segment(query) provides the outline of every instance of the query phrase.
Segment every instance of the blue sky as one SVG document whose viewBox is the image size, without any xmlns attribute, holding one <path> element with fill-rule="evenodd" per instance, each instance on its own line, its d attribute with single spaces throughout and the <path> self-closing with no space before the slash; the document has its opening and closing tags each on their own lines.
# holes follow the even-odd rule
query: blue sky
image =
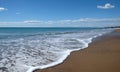
<svg viewBox="0 0 120 72">
<path fill-rule="evenodd" d="M 69 27 L 73 26 L 77 27 L 82 26 L 100 26 L 100 24 L 105 25 L 103 26 L 119 25 L 120 19 L 120 0 L 0 0 L 0 26 L 37 26 L 44 27 L 60 26 L 64 27 L 68 26 Z M 106 23 L 106 25 L 103 24 Z"/>
</svg>

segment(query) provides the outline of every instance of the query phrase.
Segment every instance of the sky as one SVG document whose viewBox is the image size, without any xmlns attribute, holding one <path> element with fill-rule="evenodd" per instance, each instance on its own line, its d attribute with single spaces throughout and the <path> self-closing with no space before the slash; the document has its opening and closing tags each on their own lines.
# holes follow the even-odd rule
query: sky
<svg viewBox="0 0 120 72">
<path fill-rule="evenodd" d="M 99 26 L 97 27 L 106 26 L 115 26 L 120 25 L 120 0 L 0 0 L 0 27 L 82 27 L 86 26 L 90 27 Z"/>
</svg>

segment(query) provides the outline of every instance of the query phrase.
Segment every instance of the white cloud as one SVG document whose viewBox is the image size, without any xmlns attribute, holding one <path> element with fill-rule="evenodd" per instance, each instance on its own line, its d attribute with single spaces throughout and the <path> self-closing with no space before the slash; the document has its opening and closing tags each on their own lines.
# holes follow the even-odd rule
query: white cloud
<svg viewBox="0 0 120 72">
<path fill-rule="evenodd" d="M 81 19 L 71 20 L 64 20 L 50 21 L 52 20 L 47 21 L 35 20 L 29 20 L 17 22 L 0 22 L 0 27 L 6 27 L 6 26 L 10 27 L 14 26 L 13 27 L 17 26 L 18 27 L 74 27 L 72 26 L 79 27 L 83 27 L 81 26 L 85 27 L 83 26 L 88 27 L 92 26 L 91 27 L 97 26 L 101 27 L 99 26 L 109 26 L 114 25 L 112 26 L 119 25 L 120 25 L 120 18 L 100 18 L 102 19 L 98 18 L 79 18 Z"/>
<path fill-rule="evenodd" d="M 53 24 L 57 22 L 58 21 L 48 21 L 36 20 L 27 20 L 25 21 L 24 22 L 24 23 L 35 24 L 33 23 L 38 24 Z"/>
<path fill-rule="evenodd" d="M 98 5 L 97 8 L 102 9 L 110 9 L 115 7 L 116 6 L 109 4 L 111 3 L 106 3 L 104 6 Z"/>
<path fill-rule="evenodd" d="M 24 23 L 40 23 L 42 21 L 36 20 L 28 20 L 24 21 Z"/>
<path fill-rule="evenodd" d="M 7 8 L 1 7 L 0 8 L 0 12 L 8 10 Z"/>
<path fill-rule="evenodd" d="M 58 23 L 56 24 L 60 23 L 58 24 L 65 23 L 63 24 L 67 23 L 71 23 L 82 22 L 96 22 L 109 21 L 120 21 L 120 18 L 79 18 L 81 19 L 71 20 L 64 20 L 50 21 L 51 20 L 47 21 L 35 20 L 28 20 L 17 22 L 0 22 L 1 23 L 7 24 L 8 23 L 15 23 L 13 24 L 17 23 L 21 23 L 28 24 L 26 23 L 32 24 L 36 23 L 41 24 L 39 23 L 48 24 L 53 24 Z"/>
<path fill-rule="evenodd" d="M 71 20 L 65 20 L 55 21 L 54 24 L 55 22 L 60 23 L 70 23 L 83 22 L 95 22 L 108 21 L 120 21 L 120 18 L 100 18 L 102 19 L 98 18 L 79 18 L 81 19 Z"/>
<path fill-rule="evenodd" d="M 103 21 L 120 21 L 120 18 L 82 18 L 84 19 L 79 19 L 79 21 L 90 22 Z"/>
</svg>

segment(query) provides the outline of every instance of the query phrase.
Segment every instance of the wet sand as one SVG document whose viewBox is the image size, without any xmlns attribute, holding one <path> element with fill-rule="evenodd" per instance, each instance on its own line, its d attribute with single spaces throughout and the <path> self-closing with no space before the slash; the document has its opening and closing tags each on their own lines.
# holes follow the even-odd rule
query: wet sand
<svg viewBox="0 0 120 72">
<path fill-rule="evenodd" d="M 116 31 L 108 35 L 105 35 L 101 37 L 99 37 L 95 39 L 94 40 L 90 45 L 89 43 L 89 47 L 85 49 L 79 51 L 73 52 L 71 54 L 63 63 L 53 67 L 48 68 L 41 70 L 37 70 L 34 72 L 120 72 L 120 29 L 117 29 Z"/>
</svg>

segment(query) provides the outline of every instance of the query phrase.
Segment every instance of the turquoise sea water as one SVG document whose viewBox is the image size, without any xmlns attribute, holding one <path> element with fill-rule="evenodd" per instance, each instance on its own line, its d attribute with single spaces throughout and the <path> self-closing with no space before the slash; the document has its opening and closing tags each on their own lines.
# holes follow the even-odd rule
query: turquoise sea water
<svg viewBox="0 0 120 72">
<path fill-rule="evenodd" d="M 88 44 L 92 42 L 92 39 L 107 33 L 109 33 L 113 30 L 110 29 L 96 28 L 0 28 L 0 72 L 3 72 L 4 70 L 7 72 L 31 72 L 36 69 L 41 69 L 53 66 L 63 62 L 72 51 L 79 50 L 88 47 Z"/>
</svg>

